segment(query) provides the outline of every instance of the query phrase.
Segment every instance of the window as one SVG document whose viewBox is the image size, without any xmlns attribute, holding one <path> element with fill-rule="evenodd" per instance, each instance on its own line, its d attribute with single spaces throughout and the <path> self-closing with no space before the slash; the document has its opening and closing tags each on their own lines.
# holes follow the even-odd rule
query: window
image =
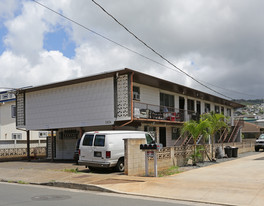
<svg viewBox="0 0 264 206">
<path fill-rule="evenodd" d="M 228 108 L 227 111 L 227 116 L 231 117 L 231 109 Z"/>
<path fill-rule="evenodd" d="M 220 113 L 220 109 L 219 106 L 215 106 L 215 113 Z"/>
<path fill-rule="evenodd" d="M 83 145 L 86 146 L 92 146 L 94 135 L 85 135 L 84 139 L 83 140 Z"/>
<path fill-rule="evenodd" d="M 144 126 L 144 131 L 149 133 L 152 137 L 156 139 L 156 127 L 146 126 Z"/>
<path fill-rule="evenodd" d="M 175 140 L 179 138 L 180 136 L 180 128 L 173 127 L 172 130 L 172 140 Z"/>
<path fill-rule="evenodd" d="M 187 99 L 187 109 L 189 114 L 193 112 L 194 112 L 194 100 Z"/>
<path fill-rule="evenodd" d="M 206 103 L 205 104 L 205 113 L 209 113 L 211 111 L 210 106 L 210 104 Z"/>
<path fill-rule="evenodd" d="M 164 111 L 162 112 L 174 112 L 174 96 L 172 95 L 161 93 L 160 94 L 160 106 L 163 106 L 160 108 Z"/>
<path fill-rule="evenodd" d="M 22 139 L 22 134 L 20 133 L 12 133 L 12 139 L 16 140 L 21 139 Z"/>
<path fill-rule="evenodd" d="M 12 118 L 16 118 L 16 106 L 15 105 L 11 105 L 11 116 Z"/>
<path fill-rule="evenodd" d="M 96 135 L 94 143 L 94 146 L 103 147 L 105 146 L 105 135 Z"/>
<path fill-rule="evenodd" d="M 147 144 L 149 144 L 153 143 L 153 139 L 150 134 L 145 134 L 147 142 Z"/>
<path fill-rule="evenodd" d="M 224 116 L 225 113 L 224 112 L 224 107 L 221 107 L 221 112 Z"/>
<path fill-rule="evenodd" d="M 133 100 L 140 100 L 140 88 L 136 86 L 133 86 Z"/>
</svg>

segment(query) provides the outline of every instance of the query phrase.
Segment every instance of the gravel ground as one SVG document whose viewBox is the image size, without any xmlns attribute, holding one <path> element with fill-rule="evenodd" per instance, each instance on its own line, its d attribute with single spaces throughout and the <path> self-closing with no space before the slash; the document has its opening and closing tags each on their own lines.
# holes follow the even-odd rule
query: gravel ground
<svg viewBox="0 0 264 206">
<path fill-rule="evenodd" d="M 211 165 L 218 164 L 223 162 L 235 160 L 235 159 L 249 156 L 254 155 L 258 154 L 256 153 L 258 152 L 247 152 L 245 153 L 239 154 L 237 158 L 233 157 L 229 158 L 216 159 L 216 161 L 211 161 L 213 162 L 207 161 L 206 161 L 202 163 L 197 163 L 197 165 L 196 166 L 190 165 L 183 166 L 179 168 L 180 173 L 181 172 L 186 171 L 193 169 L 196 169 L 202 167 L 210 166 Z"/>
</svg>

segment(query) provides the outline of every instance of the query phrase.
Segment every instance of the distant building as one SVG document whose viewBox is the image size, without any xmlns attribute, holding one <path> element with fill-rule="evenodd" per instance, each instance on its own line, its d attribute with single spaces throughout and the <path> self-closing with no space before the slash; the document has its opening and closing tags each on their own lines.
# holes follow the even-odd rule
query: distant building
<svg viewBox="0 0 264 206">
<path fill-rule="evenodd" d="M 264 132 L 264 127 L 260 126 L 257 125 L 249 122 L 244 122 L 244 125 L 242 129 L 242 133 L 244 136 L 244 138 L 255 138 L 260 137 L 258 136 Z"/>
<path fill-rule="evenodd" d="M 0 148 L 4 148 L 6 147 L 10 148 L 17 147 L 26 147 L 26 142 L 25 140 L 27 139 L 26 132 L 18 129 L 16 127 L 16 98 L 14 94 L 6 91 L 2 92 L 0 92 Z M 34 141 L 36 145 L 45 143 L 48 132 L 46 131 L 31 131 L 30 134 L 31 136 L 31 140 L 36 140 L 38 141 Z"/>
</svg>

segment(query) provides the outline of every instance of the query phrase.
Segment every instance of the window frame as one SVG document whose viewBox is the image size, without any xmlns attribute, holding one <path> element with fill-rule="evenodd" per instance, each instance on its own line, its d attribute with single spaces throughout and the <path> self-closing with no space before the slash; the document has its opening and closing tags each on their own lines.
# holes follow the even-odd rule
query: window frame
<svg viewBox="0 0 264 206">
<path fill-rule="evenodd" d="M 94 136 L 94 134 L 86 134 L 83 139 L 82 145 L 85 146 L 93 146 Z M 85 139 L 89 139 L 87 138 L 92 137 L 91 141 L 90 139 L 88 140 Z"/>
<path fill-rule="evenodd" d="M 140 98 L 140 87 L 138 86 L 133 86 L 133 100 L 138 100 L 139 102 Z"/>
<path fill-rule="evenodd" d="M 16 105 L 11 105 L 11 118 L 16 118 Z"/>
<path fill-rule="evenodd" d="M 12 133 L 12 140 L 22 140 L 22 133 Z"/>
<path fill-rule="evenodd" d="M 205 105 L 204 109 L 205 107 L 205 113 L 210 113 L 211 109 L 211 105 L 212 104 L 208 103 L 203 104 Z M 208 108 L 209 111 L 207 111 Z M 208 107 L 207 108 L 207 106 L 208 106 Z"/>
<path fill-rule="evenodd" d="M 99 135 L 95 135 L 94 140 L 94 145 L 93 143 L 94 147 L 105 147 L 105 135 L 97 134 Z M 103 141 L 101 141 L 100 137 L 101 139 L 103 136 Z M 98 141 L 99 138 L 100 141 Z"/>
<path fill-rule="evenodd" d="M 175 108 L 175 99 L 174 95 L 161 92 L 160 93 L 160 103 L 161 109 L 162 109 L 166 107 L 169 112 L 174 112 Z"/>
</svg>

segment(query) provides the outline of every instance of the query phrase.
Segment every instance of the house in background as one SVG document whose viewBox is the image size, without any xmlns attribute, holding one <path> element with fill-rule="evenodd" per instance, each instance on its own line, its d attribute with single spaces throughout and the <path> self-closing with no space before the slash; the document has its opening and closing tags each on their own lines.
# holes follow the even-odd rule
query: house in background
<svg viewBox="0 0 264 206">
<path fill-rule="evenodd" d="M 234 109 L 243 106 L 237 103 L 206 93 L 171 82 L 136 71 L 129 69 L 123 69 L 116 71 L 40 86 L 20 90 L 17 96 L 17 127 L 27 130 L 43 130 L 56 131 L 57 135 L 55 141 L 53 140 L 51 145 L 53 149 L 48 149 L 50 158 L 61 159 L 72 159 L 76 140 L 80 138 L 83 132 L 97 130 L 142 130 L 152 132 L 157 142 L 161 143 L 166 147 L 173 146 L 180 135 L 180 128 L 184 122 L 192 119 L 197 120 L 201 114 L 212 111 L 224 114 L 234 119 Z"/>
<path fill-rule="evenodd" d="M 256 125 L 258 124 L 248 122 L 244 122 L 244 125 L 242 129 L 242 133 L 244 136 L 244 138 L 253 138 L 255 139 L 259 137 L 260 135 L 260 134 L 264 133 L 264 127 L 262 126 Z"/>
<path fill-rule="evenodd" d="M 16 129 L 16 99 L 15 94 L 7 91 L 2 91 L 4 92 L 0 92 L 0 148 L 26 148 L 26 143 L 27 138 L 26 131 Z M 34 146 L 41 146 L 39 145 L 45 146 L 46 139 L 48 132 L 46 131 L 42 132 L 32 131 L 30 132 L 31 138 L 31 142 L 34 143 Z"/>
</svg>

